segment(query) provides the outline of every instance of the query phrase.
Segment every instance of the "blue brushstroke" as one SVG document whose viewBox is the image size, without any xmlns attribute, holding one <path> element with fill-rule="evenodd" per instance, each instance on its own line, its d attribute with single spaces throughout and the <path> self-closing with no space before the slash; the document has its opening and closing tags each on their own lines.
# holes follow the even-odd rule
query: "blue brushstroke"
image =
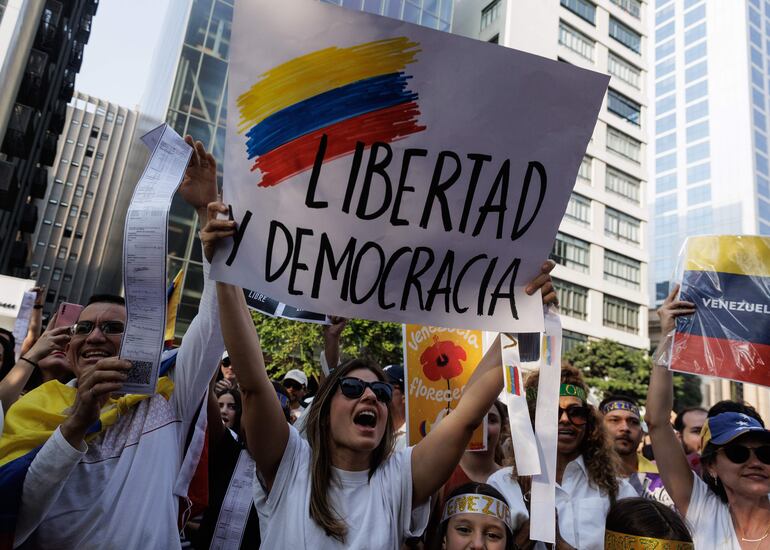
<svg viewBox="0 0 770 550">
<path fill-rule="evenodd" d="M 408 80 L 412 77 L 399 72 L 366 79 L 325 92 L 295 104 L 269 116 L 247 132 L 247 150 L 249 159 L 266 153 L 297 138 L 317 130 L 360 115 L 418 99 L 418 94 L 407 89 Z"/>
</svg>

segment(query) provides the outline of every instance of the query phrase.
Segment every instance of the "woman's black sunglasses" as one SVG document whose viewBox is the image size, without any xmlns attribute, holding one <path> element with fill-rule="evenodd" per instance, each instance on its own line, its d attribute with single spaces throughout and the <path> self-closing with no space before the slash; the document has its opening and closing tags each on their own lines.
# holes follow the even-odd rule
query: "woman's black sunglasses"
<svg viewBox="0 0 770 550">
<path fill-rule="evenodd" d="M 562 415 L 566 412 L 568 418 L 571 423 L 576 426 L 581 426 L 586 424 L 588 419 L 589 411 L 588 406 L 572 405 L 565 408 L 567 409 L 559 407 L 558 412 L 558 418 L 561 419 Z"/>
<path fill-rule="evenodd" d="M 739 444 L 731 444 L 720 448 L 728 459 L 735 464 L 742 464 L 748 461 L 752 452 L 760 462 L 766 465 L 770 465 L 770 445 L 764 445 L 757 447 L 749 447 Z"/>
<path fill-rule="evenodd" d="M 389 383 L 381 381 L 367 382 L 355 377 L 344 377 L 339 379 L 339 386 L 341 391 L 344 396 L 350 399 L 357 399 L 362 396 L 366 388 L 370 388 L 378 401 L 387 404 L 392 400 L 392 387 Z"/>
</svg>

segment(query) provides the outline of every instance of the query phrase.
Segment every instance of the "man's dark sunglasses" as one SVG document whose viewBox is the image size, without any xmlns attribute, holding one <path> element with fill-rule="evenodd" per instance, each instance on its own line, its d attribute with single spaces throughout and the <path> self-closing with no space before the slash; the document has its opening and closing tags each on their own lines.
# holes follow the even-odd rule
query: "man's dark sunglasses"
<svg viewBox="0 0 770 550">
<path fill-rule="evenodd" d="M 224 357 L 226 358 L 222 359 L 222 366 L 226 367 L 230 367 L 231 365 L 231 361 L 229 357 Z"/>
<path fill-rule="evenodd" d="M 749 460 L 751 454 L 753 453 L 762 464 L 770 465 L 770 445 L 764 445 L 756 447 L 749 447 L 739 444 L 731 444 L 720 448 L 728 459 L 735 464 L 742 464 Z"/>
<path fill-rule="evenodd" d="M 565 408 L 559 407 L 558 412 L 558 418 L 561 419 L 562 415 L 566 412 L 568 418 L 571 423 L 576 426 L 581 426 L 586 424 L 589 416 L 589 410 L 587 406 L 572 405 Z"/>
<path fill-rule="evenodd" d="M 80 321 L 71 327 L 71 334 L 74 336 L 85 336 L 90 335 L 97 326 L 104 335 L 118 335 L 123 334 L 126 325 L 120 321 L 105 321 L 97 324 L 92 321 Z"/>
<path fill-rule="evenodd" d="M 302 389 L 302 385 L 296 381 L 292 380 L 288 379 L 290 380 L 284 380 L 283 382 L 283 386 L 288 389 L 297 390 L 298 390 Z"/>
<path fill-rule="evenodd" d="M 355 377 L 344 377 L 339 380 L 340 389 L 343 395 L 350 399 L 356 399 L 361 397 L 367 388 L 371 389 L 378 401 L 386 404 L 390 403 L 392 396 L 392 387 L 389 383 L 381 381 L 367 382 Z"/>
</svg>

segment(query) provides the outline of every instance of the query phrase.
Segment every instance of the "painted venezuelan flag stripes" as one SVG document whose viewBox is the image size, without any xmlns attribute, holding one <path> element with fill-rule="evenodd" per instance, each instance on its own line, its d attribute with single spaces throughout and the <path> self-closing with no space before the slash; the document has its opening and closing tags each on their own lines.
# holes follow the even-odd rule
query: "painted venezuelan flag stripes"
<svg viewBox="0 0 770 550">
<path fill-rule="evenodd" d="M 681 371 L 726 378 L 770 386 L 770 239 L 752 236 L 711 236 L 688 238 L 680 299 L 696 303 L 696 314 L 678 318 L 672 356 L 672 369 Z"/>
<path fill-rule="evenodd" d="M 424 130 L 425 126 L 419 125 L 418 94 L 408 89 L 409 76 L 402 71 L 406 65 L 415 61 L 418 45 L 402 36 L 345 48 L 327 48 L 292 60 L 266 72 L 260 81 L 238 99 L 240 114 L 239 133 L 245 134 L 248 159 L 255 159 L 252 170 L 259 170 L 262 176 L 259 186 L 270 187 L 313 166 L 323 135 L 328 136 L 324 162 L 352 153 L 359 141 L 368 147 L 375 141 L 390 142 Z"/>
</svg>

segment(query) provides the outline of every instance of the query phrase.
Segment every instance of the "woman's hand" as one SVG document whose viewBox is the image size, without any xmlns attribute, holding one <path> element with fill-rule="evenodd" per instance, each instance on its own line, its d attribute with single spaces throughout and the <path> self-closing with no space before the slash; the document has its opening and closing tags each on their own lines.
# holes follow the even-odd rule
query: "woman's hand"
<svg viewBox="0 0 770 550">
<path fill-rule="evenodd" d="M 233 236 L 237 228 L 236 221 L 217 219 L 218 213 L 226 213 L 230 210 L 221 202 L 217 201 L 208 203 L 207 212 L 207 221 L 205 225 L 201 230 L 199 234 L 203 247 L 203 252 L 206 259 L 210 264 L 213 259 L 217 244 L 221 239 Z"/>
<path fill-rule="evenodd" d="M 677 284 L 657 311 L 658 316 L 661 324 L 661 334 L 665 336 L 674 330 L 675 327 L 676 317 L 683 315 L 690 315 L 695 313 L 695 304 L 691 302 L 675 300 L 678 294 L 681 286 Z"/>
<path fill-rule="evenodd" d="M 53 318 L 47 329 L 37 340 L 30 350 L 22 355 L 32 361 L 37 362 L 56 351 L 64 351 L 71 338 L 70 330 L 70 326 L 54 328 L 55 320 Z"/>
</svg>

